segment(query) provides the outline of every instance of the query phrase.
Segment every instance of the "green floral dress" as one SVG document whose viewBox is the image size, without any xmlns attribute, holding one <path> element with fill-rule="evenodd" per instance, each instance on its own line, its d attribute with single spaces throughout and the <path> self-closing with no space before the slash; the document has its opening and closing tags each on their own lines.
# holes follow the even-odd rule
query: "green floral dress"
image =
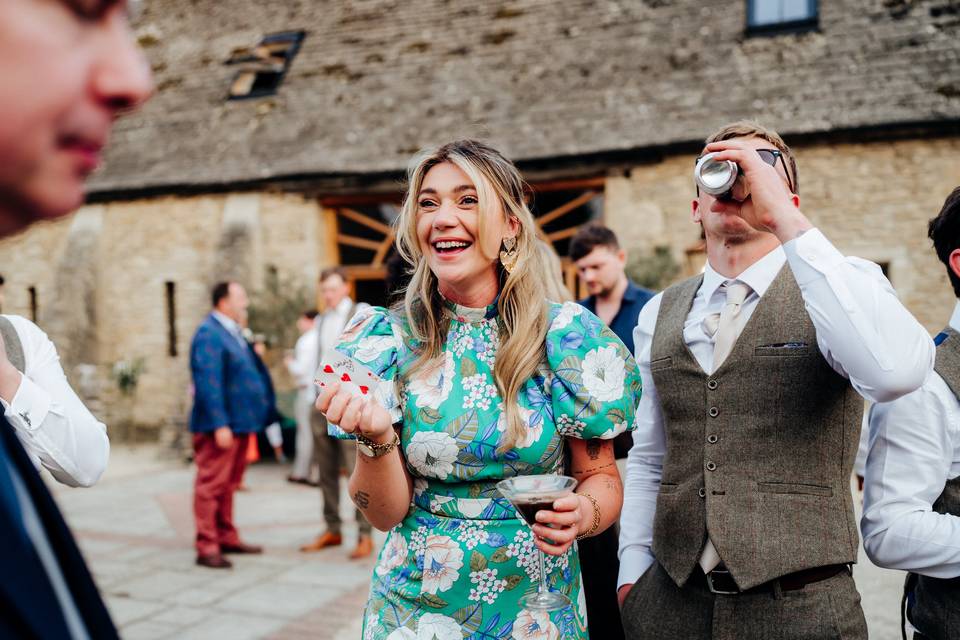
<svg viewBox="0 0 960 640">
<path fill-rule="evenodd" d="M 364 621 L 363 639 L 412 640 L 445 640 L 511 638 L 521 640 L 587 639 L 585 605 L 575 544 L 563 557 L 546 556 L 549 588 L 568 594 L 574 605 L 552 613 L 520 609 L 519 596 L 537 587 L 539 568 L 532 533 L 494 486 L 501 479 L 519 475 L 561 472 L 564 437 L 609 439 L 631 428 L 642 385 L 633 359 L 620 340 L 595 316 L 576 303 L 551 304 L 544 366 L 526 385 L 519 397 L 520 410 L 529 427 L 526 439 L 502 455 L 496 450 L 506 426 L 492 372 L 498 345 L 496 306 L 478 310 L 447 304 L 452 318 L 444 353 L 435 366 L 408 380 L 404 373 L 415 359 L 405 342 L 400 321 L 380 307 L 361 312 L 342 335 L 338 350 L 354 357 L 387 380 L 403 378 L 402 399 L 389 390 L 385 400 L 402 423 L 401 443 L 414 484 L 414 498 L 405 519 L 390 531 L 376 567 Z"/>
</svg>

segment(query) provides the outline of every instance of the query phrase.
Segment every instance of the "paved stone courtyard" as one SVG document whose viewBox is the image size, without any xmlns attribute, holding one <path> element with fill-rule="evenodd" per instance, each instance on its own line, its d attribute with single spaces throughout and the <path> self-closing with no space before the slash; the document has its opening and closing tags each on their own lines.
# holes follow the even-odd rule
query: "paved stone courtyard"
<svg viewBox="0 0 960 640">
<path fill-rule="evenodd" d="M 263 556 L 232 556 L 234 569 L 214 570 L 194 566 L 192 507 L 193 467 L 152 447 L 133 449 L 116 447 L 112 453 L 110 467 L 96 488 L 79 490 L 56 487 L 57 498 L 77 536 L 122 636 L 130 640 L 171 638 L 182 639 L 354 639 L 360 636 L 361 612 L 369 586 L 374 560 L 359 562 L 346 560 L 356 534 L 345 493 L 344 502 L 345 547 L 312 554 L 299 553 L 298 546 L 317 535 L 320 517 L 319 489 L 286 483 L 287 466 L 260 464 L 249 467 L 244 480 L 250 490 L 238 492 L 235 505 L 236 523 L 246 541 L 266 546 Z M 384 537 L 376 535 L 378 547 Z"/>
<path fill-rule="evenodd" d="M 211 570 L 194 566 L 192 508 L 193 467 L 155 447 L 117 447 L 112 452 L 109 470 L 93 489 L 54 488 L 59 502 L 86 555 L 122 636 L 129 640 L 167 639 L 186 640 L 200 639 L 351 640 L 359 639 L 361 612 L 369 586 L 374 561 L 352 562 L 346 558 L 356 535 L 345 492 L 341 504 L 346 522 L 344 547 L 315 554 L 301 554 L 296 548 L 317 534 L 320 526 L 319 490 L 285 482 L 288 466 L 265 463 L 250 467 L 244 479 L 250 490 L 236 494 L 236 523 L 247 542 L 266 545 L 263 556 L 233 556 L 233 570 Z M 901 572 L 879 570 L 862 557 L 854 572 L 863 597 L 872 640 L 896 640 L 898 633 Z M 376 532 L 375 540 L 379 548 L 385 536 Z"/>
</svg>

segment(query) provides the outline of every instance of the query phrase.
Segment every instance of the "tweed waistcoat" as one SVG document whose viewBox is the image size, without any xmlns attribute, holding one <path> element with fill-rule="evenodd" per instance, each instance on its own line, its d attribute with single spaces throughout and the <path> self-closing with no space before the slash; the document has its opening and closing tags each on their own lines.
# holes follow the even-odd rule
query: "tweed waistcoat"
<svg viewBox="0 0 960 640">
<path fill-rule="evenodd" d="M 783 575 L 807 568 L 856 561 L 858 542 L 849 479 L 858 444 L 864 403 L 845 378 L 834 371 L 819 351 L 813 326 L 792 273 L 785 265 L 764 294 L 726 360 L 712 375 L 706 375 L 684 341 L 682 329 L 703 276 L 692 279 L 665 290 L 651 345 L 651 372 L 661 402 L 666 438 L 666 453 L 654 524 L 653 553 L 672 579 L 680 586 L 691 576 L 708 534 L 740 589 L 747 589 Z"/>
<path fill-rule="evenodd" d="M 917 575 L 916 580 L 914 605 L 911 611 L 911 622 L 926 636 L 934 640 L 960 640 L 960 577 L 951 579 L 941 579 Z M 944 332 L 947 338 L 937 346 L 936 353 L 935 371 L 943 379 L 954 394 L 960 398 L 960 334 L 948 327 Z M 947 481 L 943 491 L 933 505 L 933 510 L 942 514 L 948 514 L 960 517 L 960 476 Z"/>
</svg>

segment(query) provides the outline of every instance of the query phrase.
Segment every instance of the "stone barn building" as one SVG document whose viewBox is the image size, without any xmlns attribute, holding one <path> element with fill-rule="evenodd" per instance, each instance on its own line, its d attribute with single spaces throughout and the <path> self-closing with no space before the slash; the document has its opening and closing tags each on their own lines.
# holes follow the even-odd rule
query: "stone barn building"
<svg viewBox="0 0 960 640">
<path fill-rule="evenodd" d="M 0 272 L 6 280 L 3 312 L 31 315 L 55 339 L 74 383 L 111 425 L 129 419 L 148 428 L 182 426 L 189 406 L 188 348 L 192 333 L 209 306 L 209 288 L 219 278 L 237 278 L 253 292 L 263 323 L 311 298 L 318 270 L 333 263 L 347 265 L 360 299 L 380 303 L 404 168 L 415 150 L 457 137 L 475 136 L 490 140 L 518 163 L 534 189 L 533 203 L 543 233 L 564 256 L 571 233 L 586 220 L 600 219 L 617 231 L 638 269 L 660 283 L 698 271 L 703 260 L 699 229 L 689 221 L 693 160 L 705 135 L 727 121 L 750 117 L 780 131 L 798 153 L 802 208 L 843 252 L 881 262 L 907 305 L 931 331 L 944 324 L 953 302 L 945 276 L 925 238 L 925 224 L 960 179 L 960 7 L 956 0 L 512 0 L 353 0 L 349 1 L 145 0 L 134 27 L 155 74 L 158 92 L 146 108 L 120 122 L 101 171 L 94 177 L 88 205 L 70 219 L 40 226 L 0 243 Z M 130 396 L 119 393 L 114 363 L 135 361 L 145 366 Z"/>
</svg>

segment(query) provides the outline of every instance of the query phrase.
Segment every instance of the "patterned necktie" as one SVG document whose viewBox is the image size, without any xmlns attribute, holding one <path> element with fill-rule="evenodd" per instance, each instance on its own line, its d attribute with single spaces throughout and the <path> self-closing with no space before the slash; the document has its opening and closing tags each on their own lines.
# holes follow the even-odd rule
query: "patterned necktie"
<svg viewBox="0 0 960 640">
<path fill-rule="evenodd" d="M 726 302 L 720 314 L 712 314 L 704 319 L 703 324 L 705 331 L 714 337 L 714 350 L 712 372 L 716 372 L 730 354 L 738 336 L 737 325 L 736 321 L 743 303 L 752 289 L 744 283 L 734 281 L 726 284 Z M 709 536 L 700 557 L 699 563 L 704 573 L 708 573 L 721 563 L 719 555 Z"/>
<path fill-rule="evenodd" d="M 738 337 L 737 320 L 743 303 L 751 290 L 749 286 L 740 282 L 730 282 L 725 285 L 726 301 L 724 306 L 719 314 L 711 314 L 704 319 L 703 326 L 706 333 L 714 337 L 714 347 L 712 372 L 717 371 L 729 355 Z"/>
</svg>

